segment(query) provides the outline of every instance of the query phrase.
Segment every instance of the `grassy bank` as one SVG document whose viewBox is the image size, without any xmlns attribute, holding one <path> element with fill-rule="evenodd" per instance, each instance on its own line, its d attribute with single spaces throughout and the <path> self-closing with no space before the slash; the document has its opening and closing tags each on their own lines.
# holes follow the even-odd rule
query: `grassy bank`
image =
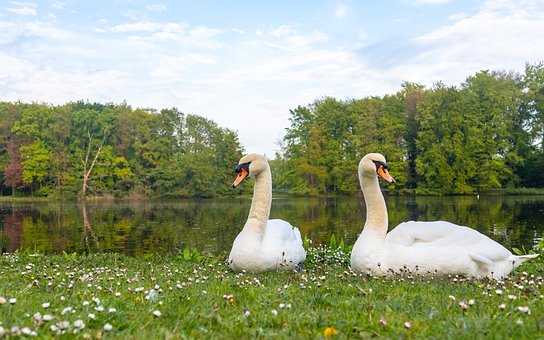
<svg viewBox="0 0 544 340">
<path fill-rule="evenodd" d="M 306 268 L 302 273 L 233 274 L 220 259 L 190 254 L 174 257 L 132 258 L 114 254 L 49 256 L 5 255 L 0 258 L 0 297 L 0 333 L 9 334 L 35 333 L 40 337 L 50 338 L 60 334 L 89 338 L 249 338 L 273 336 L 279 338 L 317 338 L 329 335 L 339 338 L 380 336 L 387 337 L 488 338 L 537 338 L 544 331 L 543 264 L 542 259 L 525 265 L 509 280 L 503 283 L 456 278 L 424 279 L 407 275 L 389 280 L 357 275 L 348 271 L 346 254 L 328 249 L 314 249 L 310 251 Z"/>
</svg>

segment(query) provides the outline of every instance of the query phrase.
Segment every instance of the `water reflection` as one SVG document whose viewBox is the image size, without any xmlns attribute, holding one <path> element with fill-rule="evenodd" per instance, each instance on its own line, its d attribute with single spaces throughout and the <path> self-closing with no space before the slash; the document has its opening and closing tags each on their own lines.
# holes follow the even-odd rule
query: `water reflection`
<svg viewBox="0 0 544 340">
<path fill-rule="evenodd" d="M 172 202 L 106 203 L 81 205 L 70 203 L 0 204 L 0 251 L 11 252 L 22 249 L 47 253 L 114 251 L 136 256 L 148 253 L 173 253 L 187 245 L 209 253 L 219 253 L 228 251 L 233 240 L 245 221 L 250 203 L 248 198 L 210 200 L 191 200 Z M 532 247 L 535 241 L 542 236 L 544 223 L 544 197 L 504 197 L 494 196 L 477 199 L 473 197 L 388 197 L 387 202 L 391 227 L 408 220 L 448 220 L 452 222 L 473 227 L 509 247 Z M 325 242 L 332 233 L 352 244 L 361 230 L 365 212 L 364 203 L 357 197 L 323 198 L 302 198 L 280 197 L 273 200 L 272 218 L 282 218 L 299 227 L 302 233 L 317 242 Z"/>
</svg>

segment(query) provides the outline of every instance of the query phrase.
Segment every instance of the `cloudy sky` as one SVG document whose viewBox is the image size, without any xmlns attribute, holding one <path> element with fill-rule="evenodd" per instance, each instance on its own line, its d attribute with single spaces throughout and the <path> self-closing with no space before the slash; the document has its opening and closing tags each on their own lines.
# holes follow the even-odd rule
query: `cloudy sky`
<svg viewBox="0 0 544 340">
<path fill-rule="evenodd" d="M 468 75 L 482 69 L 523 70 L 525 63 L 544 60 L 544 0 L 525 1 L 503 0 L 474 1 L 454 0 L 338 1 L 211 1 L 110 0 L 98 1 L 0 1 L 0 100 L 16 100 L 58 103 L 81 99 L 102 102 L 126 102 L 133 106 L 159 108 L 176 106 L 184 112 L 203 115 L 237 131 L 247 151 L 265 153 L 271 157 L 288 124 L 289 109 L 309 103 L 323 96 L 350 98 L 389 93 L 397 90 L 403 80 L 431 84 L 439 80 L 458 85 Z"/>
</svg>

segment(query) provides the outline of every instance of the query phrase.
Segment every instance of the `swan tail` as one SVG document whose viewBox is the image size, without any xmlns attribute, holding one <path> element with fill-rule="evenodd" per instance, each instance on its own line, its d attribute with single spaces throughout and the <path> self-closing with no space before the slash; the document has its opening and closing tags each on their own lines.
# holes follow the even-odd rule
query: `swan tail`
<svg viewBox="0 0 544 340">
<path fill-rule="evenodd" d="M 528 260 L 530 260 L 538 257 L 540 255 L 538 254 L 526 254 L 528 255 L 515 256 L 517 260 L 518 260 L 520 264 Z"/>
</svg>

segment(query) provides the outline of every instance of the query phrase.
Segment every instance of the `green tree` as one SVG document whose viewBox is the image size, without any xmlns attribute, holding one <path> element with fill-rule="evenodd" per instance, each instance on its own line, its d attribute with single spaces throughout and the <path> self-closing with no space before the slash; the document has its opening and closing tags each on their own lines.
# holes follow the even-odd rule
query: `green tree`
<svg viewBox="0 0 544 340">
<path fill-rule="evenodd" d="M 31 186 L 31 188 L 35 185 L 39 186 L 42 184 L 49 174 L 51 159 L 51 153 L 42 141 L 38 140 L 30 144 L 26 145 L 20 147 L 20 152 L 22 156 L 22 167 L 23 165 L 22 178 L 23 182 Z"/>
</svg>

